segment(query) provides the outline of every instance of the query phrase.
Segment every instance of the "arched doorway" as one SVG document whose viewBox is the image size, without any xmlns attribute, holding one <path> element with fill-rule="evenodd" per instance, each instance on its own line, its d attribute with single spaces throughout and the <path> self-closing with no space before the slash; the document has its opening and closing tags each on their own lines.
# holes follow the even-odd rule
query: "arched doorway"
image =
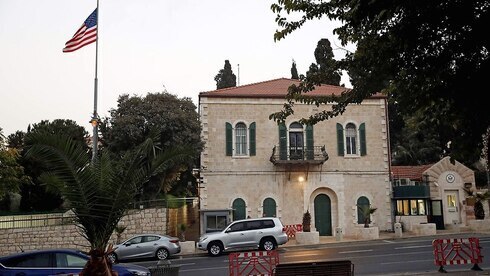
<svg viewBox="0 0 490 276">
<path fill-rule="evenodd" d="M 314 202 L 314 206 L 315 226 L 320 236 L 331 236 L 332 234 L 331 208 L 331 201 L 329 197 L 325 194 L 320 194 L 315 197 Z"/>
</svg>

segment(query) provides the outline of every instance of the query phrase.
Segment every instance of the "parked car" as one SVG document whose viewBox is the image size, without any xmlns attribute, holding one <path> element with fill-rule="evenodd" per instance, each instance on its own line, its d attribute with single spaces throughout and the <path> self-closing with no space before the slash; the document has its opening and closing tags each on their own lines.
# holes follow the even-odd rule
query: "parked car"
<svg viewBox="0 0 490 276">
<path fill-rule="evenodd" d="M 197 244 L 197 248 L 201 250 L 208 251 L 209 256 L 220 256 L 223 252 L 231 250 L 250 248 L 265 250 L 267 251 L 276 249 L 278 245 L 284 244 L 288 241 L 288 237 L 282 223 L 279 218 L 267 217 L 268 218 L 247 219 L 235 221 L 228 225 L 224 230 L 205 234 L 201 236 Z"/>
<path fill-rule="evenodd" d="M 24 275 L 35 276 L 58 275 L 78 275 L 82 270 L 89 259 L 88 255 L 78 250 L 72 249 L 48 249 L 44 250 L 39 250 L 17 253 L 2 257 L 0 257 L 0 275 L 5 276 Z M 141 266 L 130 264 L 113 264 L 112 269 L 117 272 L 119 276 L 149 276 L 150 272 L 148 268 Z"/>
<path fill-rule="evenodd" d="M 124 260 L 147 258 L 155 258 L 159 260 L 167 259 L 169 256 L 180 253 L 181 249 L 178 238 L 165 235 L 151 234 L 143 234 L 134 236 L 119 244 L 113 247 L 113 252 L 108 255 L 109 259 L 114 263 Z"/>
</svg>

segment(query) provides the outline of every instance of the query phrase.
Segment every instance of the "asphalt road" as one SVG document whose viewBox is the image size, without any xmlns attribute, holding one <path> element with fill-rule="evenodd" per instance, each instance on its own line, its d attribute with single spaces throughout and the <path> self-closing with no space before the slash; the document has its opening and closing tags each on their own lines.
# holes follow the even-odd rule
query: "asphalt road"
<svg viewBox="0 0 490 276">
<path fill-rule="evenodd" d="M 439 275 L 438 268 L 434 263 L 434 257 L 432 243 L 434 237 L 416 237 L 407 239 L 393 240 L 376 240 L 340 243 L 321 244 L 305 246 L 283 247 L 278 248 L 280 263 L 311 262 L 341 260 L 350 260 L 354 265 L 354 275 Z M 196 255 L 180 256 L 170 259 L 171 266 L 179 266 L 179 275 L 198 276 L 229 276 L 229 254 L 218 257 L 212 257 L 202 254 Z M 459 234 L 453 237 L 479 237 L 484 262 L 478 265 L 483 271 L 478 273 L 471 270 L 473 265 L 469 264 L 446 265 L 444 267 L 448 274 L 459 275 L 489 275 L 490 263 L 484 256 L 490 256 L 490 235 L 475 235 L 471 234 L 463 235 Z M 156 261 L 133 262 L 148 267 L 156 265 Z"/>
</svg>

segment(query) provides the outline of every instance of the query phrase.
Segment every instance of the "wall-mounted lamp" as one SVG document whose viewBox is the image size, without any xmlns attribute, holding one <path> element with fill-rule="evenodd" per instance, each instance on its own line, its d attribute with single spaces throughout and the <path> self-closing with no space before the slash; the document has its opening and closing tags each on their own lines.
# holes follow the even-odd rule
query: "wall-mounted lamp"
<svg viewBox="0 0 490 276">
<path fill-rule="evenodd" d="M 303 176 L 299 176 L 298 179 L 298 181 L 302 183 L 303 181 L 304 183 L 305 179 Z"/>
</svg>

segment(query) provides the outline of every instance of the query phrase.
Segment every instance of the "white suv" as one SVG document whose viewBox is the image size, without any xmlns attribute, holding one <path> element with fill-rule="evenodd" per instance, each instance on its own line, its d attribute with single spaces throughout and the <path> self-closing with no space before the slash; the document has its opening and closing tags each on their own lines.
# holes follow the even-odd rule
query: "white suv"
<svg viewBox="0 0 490 276">
<path fill-rule="evenodd" d="M 272 217 L 264 217 L 266 218 L 248 219 L 234 221 L 223 230 L 218 232 L 207 233 L 201 236 L 197 245 L 198 249 L 208 251 L 209 256 L 219 256 L 225 251 L 236 249 L 252 248 L 264 250 L 274 250 L 279 245 L 285 244 L 288 240 L 288 237 L 280 219 Z"/>
</svg>

